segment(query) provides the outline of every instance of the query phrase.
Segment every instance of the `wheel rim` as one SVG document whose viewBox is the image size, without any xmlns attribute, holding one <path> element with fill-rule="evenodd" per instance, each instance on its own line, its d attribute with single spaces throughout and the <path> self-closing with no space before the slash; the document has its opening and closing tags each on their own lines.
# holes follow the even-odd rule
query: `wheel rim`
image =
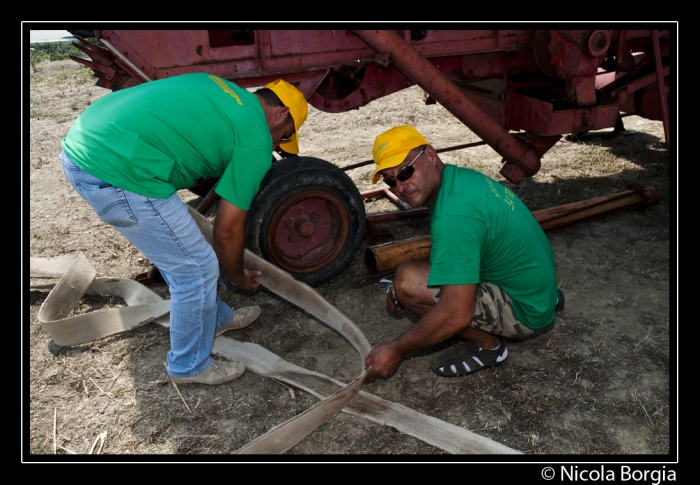
<svg viewBox="0 0 700 485">
<path fill-rule="evenodd" d="M 288 271 L 296 273 L 307 273 L 315 271 L 325 266 L 340 254 L 348 237 L 350 222 L 345 206 L 341 200 L 331 193 L 319 190 L 304 191 L 286 200 L 274 213 L 271 219 L 267 239 L 270 253 L 276 264 Z"/>
</svg>

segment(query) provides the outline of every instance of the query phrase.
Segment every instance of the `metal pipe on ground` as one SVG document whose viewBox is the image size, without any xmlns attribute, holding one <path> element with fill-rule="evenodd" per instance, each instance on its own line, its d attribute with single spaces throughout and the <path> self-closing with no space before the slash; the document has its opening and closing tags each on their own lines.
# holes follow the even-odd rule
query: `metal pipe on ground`
<svg viewBox="0 0 700 485">
<path fill-rule="evenodd" d="M 532 213 L 545 232 L 561 228 L 584 221 L 588 221 L 605 217 L 623 212 L 648 206 L 660 201 L 660 191 L 654 185 L 646 187 L 586 200 L 538 211 Z M 383 244 L 366 249 L 364 257 L 365 266 L 370 273 L 384 272 L 395 268 L 405 261 L 424 259 L 430 255 L 431 239 L 429 235 L 396 242 Z"/>
<path fill-rule="evenodd" d="M 395 205 L 400 209 L 404 211 L 411 210 L 411 206 L 406 203 L 400 199 L 387 187 L 384 191 L 385 196 Z"/>
<path fill-rule="evenodd" d="M 653 186 L 630 190 L 619 193 L 586 200 L 533 212 L 533 214 L 545 232 L 565 227 L 576 223 L 598 219 L 630 210 L 642 208 L 659 202 L 661 196 L 659 190 Z"/>
<path fill-rule="evenodd" d="M 365 199 L 377 197 L 381 197 L 385 196 L 385 189 L 388 187 L 380 187 L 382 188 L 373 189 L 366 191 L 361 192 L 360 194 L 363 199 Z"/>
<path fill-rule="evenodd" d="M 401 200 L 393 193 L 389 187 L 381 187 L 383 188 L 375 189 L 371 190 L 360 193 L 361 197 L 364 199 L 383 196 L 388 198 L 399 209 L 403 211 L 411 210 L 411 207 L 406 203 Z"/>
<path fill-rule="evenodd" d="M 365 266 L 370 273 L 382 272 L 396 268 L 402 263 L 408 261 L 428 258 L 432 244 L 430 235 L 408 239 L 403 241 L 387 243 L 372 247 L 366 248 L 364 258 Z"/>
<path fill-rule="evenodd" d="M 416 208 L 418 209 L 413 209 L 370 214 L 366 215 L 366 221 L 373 223 L 379 223 L 383 222 L 404 220 L 410 218 L 425 217 L 429 215 L 428 208 Z"/>
</svg>

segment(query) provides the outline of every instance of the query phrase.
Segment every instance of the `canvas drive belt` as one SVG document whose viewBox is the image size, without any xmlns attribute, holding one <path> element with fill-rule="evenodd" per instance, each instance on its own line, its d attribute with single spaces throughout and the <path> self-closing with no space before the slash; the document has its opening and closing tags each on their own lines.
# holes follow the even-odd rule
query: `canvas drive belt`
<svg viewBox="0 0 700 485">
<path fill-rule="evenodd" d="M 224 358 L 243 362 L 252 372 L 288 383 L 321 399 L 317 404 L 245 445 L 237 453 L 273 454 L 285 452 L 341 410 L 397 429 L 450 453 L 463 454 L 516 454 L 520 452 L 459 427 L 360 390 L 368 371 L 363 363 L 372 346 L 354 323 L 307 285 L 249 251 L 245 249 L 244 262 L 247 269 L 263 271 L 256 280 L 271 291 L 304 310 L 335 330 L 351 344 L 359 356 L 359 375 L 348 384 L 289 363 L 261 346 L 221 336 L 214 339 L 213 353 Z M 97 278 L 95 270 L 81 252 L 52 258 L 30 258 L 30 277 L 60 278 L 57 283 L 42 286 L 52 288 L 38 312 L 38 320 L 57 345 L 66 346 L 83 344 L 154 322 L 169 328 L 169 302 L 135 280 L 116 278 Z M 123 298 L 126 307 L 108 309 L 67 317 L 84 294 L 96 294 Z M 213 242 L 213 226 L 202 214 L 190 208 L 190 213 L 209 242 Z"/>
</svg>

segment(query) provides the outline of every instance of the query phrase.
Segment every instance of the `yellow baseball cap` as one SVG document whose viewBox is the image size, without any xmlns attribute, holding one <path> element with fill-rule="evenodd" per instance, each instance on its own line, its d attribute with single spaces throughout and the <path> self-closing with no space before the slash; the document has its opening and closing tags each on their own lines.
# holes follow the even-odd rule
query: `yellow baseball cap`
<svg viewBox="0 0 700 485">
<path fill-rule="evenodd" d="M 408 125 L 394 127 L 376 137 L 373 150 L 373 160 L 378 165 L 372 177 L 372 183 L 375 184 L 379 181 L 381 171 L 390 168 L 400 165 L 405 159 L 410 151 L 415 148 L 423 145 L 427 145 L 428 141 L 414 128 Z"/>
<path fill-rule="evenodd" d="M 295 87 L 292 84 L 280 79 L 263 86 L 272 90 L 279 98 L 285 106 L 289 108 L 291 114 L 294 121 L 295 128 L 295 132 L 291 137 L 290 141 L 280 144 L 280 148 L 288 153 L 294 154 L 298 154 L 299 150 L 298 139 L 297 134 L 299 129 L 306 120 L 308 112 L 308 104 L 302 93 Z"/>
</svg>

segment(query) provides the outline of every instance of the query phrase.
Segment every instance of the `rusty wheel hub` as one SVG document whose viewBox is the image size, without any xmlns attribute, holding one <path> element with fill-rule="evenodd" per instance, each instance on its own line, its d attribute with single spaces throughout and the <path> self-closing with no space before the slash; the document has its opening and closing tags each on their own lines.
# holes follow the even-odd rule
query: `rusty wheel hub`
<svg viewBox="0 0 700 485">
<path fill-rule="evenodd" d="M 282 204 L 274 214 L 271 221 L 268 240 L 272 255 L 279 266 L 294 273 L 304 273 L 311 272 L 323 267 L 339 255 L 348 236 L 350 222 L 340 200 L 333 194 L 319 190 L 314 190 L 301 193 Z"/>
</svg>

